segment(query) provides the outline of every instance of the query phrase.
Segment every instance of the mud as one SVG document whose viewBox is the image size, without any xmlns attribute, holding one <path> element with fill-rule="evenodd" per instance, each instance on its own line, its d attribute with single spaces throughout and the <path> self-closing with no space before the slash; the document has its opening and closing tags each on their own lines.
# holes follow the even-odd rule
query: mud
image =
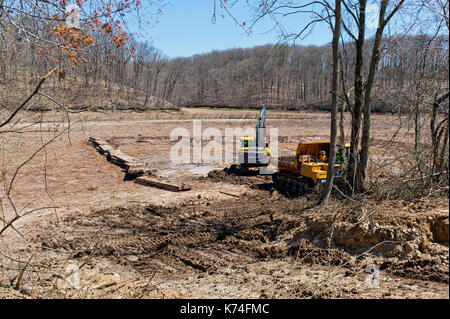
<svg viewBox="0 0 450 319">
<path fill-rule="evenodd" d="M 82 216 L 72 215 L 64 219 L 61 224 L 48 227 L 34 242 L 40 243 L 41 250 L 63 252 L 75 260 L 92 254 L 96 258 L 105 258 L 123 267 L 130 267 L 139 274 L 146 276 L 159 272 L 163 278 L 167 279 L 174 275 L 193 271 L 210 275 L 223 273 L 224 269 L 262 261 L 281 260 L 291 260 L 309 267 L 324 266 L 346 269 L 346 276 L 354 276 L 356 272 L 362 272 L 367 264 L 376 263 L 386 273 L 400 277 L 448 284 L 448 242 L 444 245 L 428 242 L 425 228 L 412 230 L 405 224 L 371 226 L 345 221 L 348 217 L 341 218 L 331 214 L 308 209 L 301 200 L 293 201 L 282 197 L 275 199 L 263 195 L 263 190 L 260 194 L 216 202 L 211 202 L 200 198 L 173 206 L 139 205 L 94 211 Z M 429 220 L 429 228 L 441 217 L 436 213 L 433 218 L 424 217 L 422 221 Z M 440 247 L 432 253 L 433 244 Z M 307 292 L 303 291 L 300 295 L 306 296 Z"/>
<path fill-rule="evenodd" d="M 380 270 L 385 270 L 395 275 L 407 278 L 438 282 L 449 284 L 449 270 L 448 263 L 439 258 L 435 258 L 428 256 L 414 259 L 397 262 L 388 261 L 384 262 L 380 265 Z"/>
<path fill-rule="evenodd" d="M 245 185 L 257 189 L 271 189 L 273 185 L 272 178 L 271 176 L 258 175 L 258 171 L 256 169 L 252 169 L 248 172 L 244 173 L 235 167 L 233 166 L 230 168 L 226 168 L 222 170 L 214 170 L 208 173 L 207 177 L 203 180 L 208 180 L 212 182 L 219 183 L 226 183 L 236 185 Z"/>
<path fill-rule="evenodd" d="M 64 223 L 77 231 L 62 232 L 60 235 L 40 238 L 43 248 L 62 249 L 69 251 L 74 251 L 74 257 L 93 251 L 98 256 L 108 256 L 115 259 L 119 263 L 129 263 L 127 256 L 136 256 L 138 261 L 132 262 L 133 267 L 145 273 L 160 268 L 161 264 L 151 261 L 158 256 L 163 263 L 166 258 L 172 259 L 166 269 L 189 267 L 204 271 L 212 271 L 218 266 L 239 260 L 243 252 L 249 256 L 256 257 L 259 245 L 268 234 L 270 209 L 261 204 L 252 208 L 244 207 L 237 201 L 229 201 L 225 204 L 212 207 L 206 203 L 202 205 L 187 204 L 174 207 L 150 206 L 144 207 L 120 208 L 100 211 L 81 218 L 68 217 Z M 244 233 L 250 229 L 255 229 L 258 234 L 253 234 L 246 241 Z M 101 238 L 92 239 L 95 233 L 102 233 Z M 241 254 L 236 256 L 235 249 Z"/>
</svg>

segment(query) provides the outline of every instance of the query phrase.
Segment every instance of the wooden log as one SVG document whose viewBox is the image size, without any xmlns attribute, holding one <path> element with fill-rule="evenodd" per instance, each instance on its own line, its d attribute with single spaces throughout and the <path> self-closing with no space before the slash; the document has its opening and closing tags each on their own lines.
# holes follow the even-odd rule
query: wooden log
<svg viewBox="0 0 450 319">
<path fill-rule="evenodd" d="M 122 154 L 123 154 L 120 150 L 114 149 L 109 152 L 109 153 L 111 157 L 117 157 L 121 155 Z"/>
<path fill-rule="evenodd" d="M 98 138 L 94 138 L 90 137 L 89 142 L 98 150 L 101 155 L 106 155 L 108 161 L 121 167 L 127 169 L 134 163 L 138 161 L 131 156 L 128 155 L 121 152 L 120 150 L 116 149 L 107 142 L 103 140 Z"/>
<path fill-rule="evenodd" d="M 102 139 L 98 138 L 94 138 L 90 137 L 89 139 L 89 143 L 90 142 L 96 146 L 101 145 L 109 145 L 109 143 Z"/>
<path fill-rule="evenodd" d="M 124 162 L 127 163 L 131 164 L 132 163 L 137 161 L 132 157 L 128 155 L 122 153 L 118 155 L 115 155 L 115 157 L 119 160 Z"/>
<path fill-rule="evenodd" d="M 89 138 L 88 144 L 89 144 L 94 147 L 97 147 L 98 145 L 95 139 Z"/>
<path fill-rule="evenodd" d="M 136 178 L 135 182 L 143 185 L 156 187 L 167 190 L 176 192 L 183 191 L 187 191 L 191 189 L 190 187 L 183 185 L 178 185 L 172 184 L 167 182 L 154 179 L 149 177 L 143 176 Z"/>
<path fill-rule="evenodd" d="M 111 159 L 111 163 L 115 164 L 123 168 L 128 169 L 128 165 L 125 162 L 119 161 L 115 159 Z"/>
<path fill-rule="evenodd" d="M 128 169 L 127 173 L 133 175 L 148 175 L 152 173 L 153 171 L 146 162 L 132 162 L 134 163 L 130 163 Z"/>
<path fill-rule="evenodd" d="M 105 152 L 109 152 L 113 150 L 114 150 L 114 146 L 113 148 L 112 146 L 108 144 L 109 145 L 99 145 L 98 147 L 101 151 Z"/>
<path fill-rule="evenodd" d="M 89 142 L 91 142 L 93 144 L 97 144 L 97 140 L 100 140 L 97 138 L 89 137 Z"/>
</svg>

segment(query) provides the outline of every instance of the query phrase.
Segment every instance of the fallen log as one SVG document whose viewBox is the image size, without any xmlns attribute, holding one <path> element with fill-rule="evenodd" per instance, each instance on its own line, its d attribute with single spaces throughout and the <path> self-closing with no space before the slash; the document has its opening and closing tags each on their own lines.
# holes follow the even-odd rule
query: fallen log
<svg viewBox="0 0 450 319">
<path fill-rule="evenodd" d="M 131 163 L 130 164 L 128 168 L 127 173 L 131 175 L 150 175 L 153 171 L 146 162 L 136 162 L 138 161 Z"/>
<path fill-rule="evenodd" d="M 98 138 L 94 138 L 90 137 L 89 140 L 89 142 L 93 144 L 95 146 L 104 145 L 108 145 L 110 144 L 102 139 Z"/>
<path fill-rule="evenodd" d="M 103 139 L 97 138 L 89 137 L 89 143 L 101 154 L 106 156 L 107 160 L 114 164 L 115 164 L 126 170 L 127 174 L 135 176 L 146 175 L 150 175 L 154 170 L 151 169 L 146 162 L 140 161 L 128 155 L 123 153 L 118 149 L 115 148 Z"/>
<path fill-rule="evenodd" d="M 99 145 L 97 148 L 104 153 L 106 152 L 110 152 L 110 151 L 114 150 L 114 146 L 113 148 L 112 146 L 108 144 L 109 145 Z"/>
<path fill-rule="evenodd" d="M 177 185 L 147 177 L 146 176 L 143 176 L 136 178 L 135 182 L 143 185 L 156 187 L 167 190 L 176 192 L 183 191 L 187 191 L 191 189 L 191 188 L 182 184 L 183 185 Z"/>
<path fill-rule="evenodd" d="M 135 162 L 136 160 L 136 159 L 128 155 L 121 153 L 117 155 L 115 155 L 116 159 L 117 159 L 127 164 L 128 165 Z"/>
</svg>

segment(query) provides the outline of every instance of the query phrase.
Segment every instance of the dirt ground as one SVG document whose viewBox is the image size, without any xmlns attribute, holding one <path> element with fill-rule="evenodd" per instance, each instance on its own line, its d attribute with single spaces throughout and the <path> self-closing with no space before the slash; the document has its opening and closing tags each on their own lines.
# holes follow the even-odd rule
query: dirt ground
<svg viewBox="0 0 450 319">
<path fill-rule="evenodd" d="M 194 118 L 201 119 L 202 130 L 213 127 L 224 133 L 226 128 L 247 127 L 253 130 L 258 112 L 199 110 L 184 109 L 181 113 L 82 113 L 71 116 L 71 129 L 50 143 L 18 172 L 9 195 L 14 205 L 2 194 L 2 219 L 9 220 L 18 214 L 27 214 L 0 236 L 0 297 L 25 298 L 49 297 L 94 298 L 449 298 L 448 199 L 426 199 L 408 202 L 399 200 L 368 201 L 357 203 L 334 199 L 327 207 L 312 207 L 315 194 L 292 198 L 278 192 L 269 176 L 239 176 L 227 169 L 231 163 L 209 163 L 174 165 L 170 160 L 170 150 L 177 141 L 169 139 L 171 132 L 178 127 L 192 132 Z M 44 124 L 27 127 L 14 134 L 4 134 L 0 138 L 3 148 L 1 162 L 6 173 L 2 183 L 7 190 L 15 169 L 46 142 L 67 127 L 67 122 L 54 121 L 63 118 L 61 114 L 47 113 Z M 328 140 L 329 117 L 327 113 L 297 112 L 268 113 L 267 127 L 278 129 L 279 155 L 291 154 L 299 141 Z M 184 183 L 192 187 L 190 191 L 177 193 L 141 185 L 126 179 L 123 169 L 109 162 L 87 143 L 90 136 L 103 138 L 126 154 L 149 163 L 157 175 L 177 183 Z M 404 119 L 388 115 L 373 115 L 372 154 L 376 154 L 376 162 L 385 161 L 412 148 L 413 130 L 409 131 Z M 67 265 L 78 265 L 80 286 L 70 289 L 67 280 Z M 379 289 L 366 284 L 370 275 L 364 272 L 369 265 L 377 265 L 380 272 Z M 25 266 L 19 290 L 8 287 Z M 38 115 L 32 115 L 22 121 L 32 124 Z"/>
</svg>

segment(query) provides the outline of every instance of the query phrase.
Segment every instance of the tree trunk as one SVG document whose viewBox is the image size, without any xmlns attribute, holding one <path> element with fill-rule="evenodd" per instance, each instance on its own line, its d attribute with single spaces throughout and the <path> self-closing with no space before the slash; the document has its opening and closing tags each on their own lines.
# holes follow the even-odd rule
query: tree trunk
<svg viewBox="0 0 450 319">
<path fill-rule="evenodd" d="M 378 64 L 380 57 L 380 48 L 384 25 L 384 16 L 386 11 L 388 0 L 383 0 L 380 7 L 378 26 L 375 37 L 369 69 L 368 79 L 365 86 L 364 103 L 364 120 L 362 129 L 361 148 L 358 165 L 357 166 L 356 183 L 355 188 L 357 192 L 363 192 L 364 190 L 365 173 L 367 165 L 369 153 L 370 131 L 371 119 L 370 121 L 371 111 L 370 106 L 371 100 L 371 96 Z"/>
<path fill-rule="evenodd" d="M 331 104 L 331 116 L 330 139 L 330 144 L 328 158 L 328 164 L 326 184 L 321 195 L 321 203 L 325 204 L 328 200 L 330 196 L 333 184 L 334 176 L 334 169 L 336 158 L 336 148 L 337 126 L 338 100 L 339 80 L 339 41 L 341 30 L 341 0 L 335 0 L 335 25 L 333 31 L 332 49 L 333 59 L 332 81 L 331 85 L 332 89 L 331 95 L 332 99 Z"/>
<path fill-rule="evenodd" d="M 355 73 L 354 83 L 355 93 L 355 100 L 352 112 L 352 125 L 350 145 L 350 150 L 347 175 L 347 179 L 351 187 L 353 193 L 356 189 L 356 184 L 357 164 L 359 160 L 358 154 L 361 123 L 363 102 L 363 60 L 364 48 L 365 26 L 365 9 L 367 0 L 360 0 L 359 20 L 360 22 L 358 38 L 355 44 L 356 48 Z"/>
</svg>

